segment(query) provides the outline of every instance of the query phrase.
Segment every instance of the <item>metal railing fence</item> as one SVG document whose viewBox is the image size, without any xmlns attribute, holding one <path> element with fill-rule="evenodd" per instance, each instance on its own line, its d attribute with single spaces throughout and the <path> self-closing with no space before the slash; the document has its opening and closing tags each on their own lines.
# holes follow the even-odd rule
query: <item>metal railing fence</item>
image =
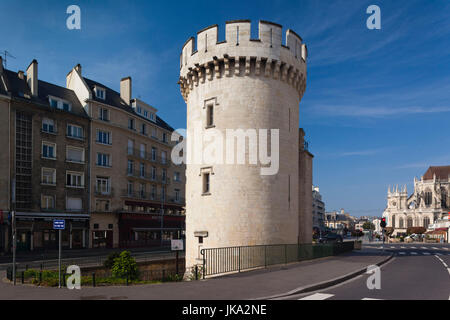
<svg viewBox="0 0 450 320">
<path fill-rule="evenodd" d="M 239 272 L 246 270 L 280 264 L 285 264 L 305 260 L 309 260 L 336 255 L 354 250 L 354 242 L 344 242 L 342 243 L 318 244 L 291 244 L 269 245 L 244 246 L 202 249 L 201 252 L 203 263 L 203 268 L 202 275 L 204 279 L 206 276 L 222 274 L 232 272 Z"/>
</svg>

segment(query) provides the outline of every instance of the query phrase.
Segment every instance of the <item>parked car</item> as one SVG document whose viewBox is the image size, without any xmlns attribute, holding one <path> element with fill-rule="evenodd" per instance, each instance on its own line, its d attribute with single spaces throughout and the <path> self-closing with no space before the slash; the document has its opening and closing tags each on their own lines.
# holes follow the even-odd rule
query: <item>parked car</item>
<svg viewBox="0 0 450 320">
<path fill-rule="evenodd" d="M 343 240 L 342 236 L 335 233 L 327 233 L 326 235 L 322 236 L 319 240 L 320 243 L 332 243 L 337 242 L 342 243 L 343 241 Z"/>
</svg>

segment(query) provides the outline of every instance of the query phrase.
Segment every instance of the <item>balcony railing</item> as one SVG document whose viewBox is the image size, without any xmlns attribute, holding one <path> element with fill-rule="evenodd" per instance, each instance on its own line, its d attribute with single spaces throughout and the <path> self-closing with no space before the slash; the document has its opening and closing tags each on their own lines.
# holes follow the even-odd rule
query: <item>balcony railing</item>
<svg viewBox="0 0 450 320">
<path fill-rule="evenodd" d="M 128 156 L 131 156 L 140 159 L 145 160 L 162 165 L 167 166 L 171 165 L 170 164 L 170 160 L 168 156 L 167 155 L 165 159 L 160 156 L 156 156 L 158 155 L 153 156 L 152 152 L 142 151 L 140 149 L 132 148 L 127 147 L 126 150 Z"/>
<path fill-rule="evenodd" d="M 122 190 L 122 196 L 125 197 L 142 200 L 156 201 L 160 202 L 171 203 L 176 203 L 184 204 L 184 198 L 179 198 L 179 201 L 177 202 L 174 199 L 174 197 L 167 197 L 169 196 L 165 195 L 164 199 L 161 194 L 154 194 L 151 192 L 135 191 L 125 190 Z"/>
<path fill-rule="evenodd" d="M 106 188 L 104 188 L 96 186 L 94 190 L 96 196 L 113 196 L 114 193 L 112 192 L 114 191 L 112 187 Z"/>
<path fill-rule="evenodd" d="M 166 176 L 164 180 L 162 175 L 158 175 L 154 176 L 150 173 L 146 171 L 142 173 L 140 170 L 132 170 L 131 172 L 128 168 L 126 172 L 127 176 L 146 180 L 150 182 L 160 183 L 161 184 L 167 185 L 171 183 L 171 179 Z"/>
</svg>

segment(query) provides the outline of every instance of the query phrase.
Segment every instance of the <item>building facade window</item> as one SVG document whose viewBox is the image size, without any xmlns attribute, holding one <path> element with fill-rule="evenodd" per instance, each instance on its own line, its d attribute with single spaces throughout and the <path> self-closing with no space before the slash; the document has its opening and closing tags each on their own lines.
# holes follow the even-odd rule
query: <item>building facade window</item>
<svg viewBox="0 0 450 320">
<path fill-rule="evenodd" d="M 130 181 L 128 181 L 127 184 L 127 194 L 128 196 L 132 196 L 134 191 L 134 187 L 132 182 Z"/>
<path fill-rule="evenodd" d="M 108 167 L 112 166 L 111 165 L 111 159 L 109 154 L 99 153 L 97 153 L 97 163 L 96 161 L 97 166 Z"/>
<path fill-rule="evenodd" d="M 105 177 L 97 176 L 96 179 L 96 192 L 102 194 L 106 195 L 110 194 L 111 190 L 110 185 L 110 179 L 109 177 Z"/>
<path fill-rule="evenodd" d="M 109 110 L 105 108 L 99 108 L 99 119 L 103 121 L 109 121 Z"/>
<path fill-rule="evenodd" d="M 155 200 L 156 199 L 157 189 L 156 185 L 152 185 L 151 190 L 151 200 Z"/>
<path fill-rule="evenodd" d="M 83 128 L 79 126 L 71 124 L 68 124 L 67 127 L 67 136 L 73 138 L 79 139 L 83 139 L 84 135 L 83 134 Z"/>
<path fill-rule="evenodd" d="M 174 174 L 174 181 L 178 182 L 182 181 L 181 180 L 180 172 L 175 171 Z"/>
<path fill-rule="evenodd" d="M 42 168 L 42 173 L 41 182 L 42 184 L 51 185 L 55 185 L 56 183 L 56 169 L 50 168 Z"/>
<path fill-rule="evenodd" d="M 202 186 L 203 190 L 202 189 L 203 194 L 209 194 L 210 192 L 210 174 L 209 172 L 205 172 L 204 174 L 203 172 L 203 182 Z"/>
<path fill-rule="evenodd" d="M 97 132 L 96 142 L 99 143 L 107 145 L 111 145 L 112 144 L 111 133 L 107 131 L 101 130 L 98 129 Z"/>
<path fill-rule="evenodd" d="M 82 202 L 82 198 L 68 197 L 66 199 L 66 209 L 72 211 L 80 211 L 83 209 Z"/>
<path fill-rule="evenodd" d="M 135 130 L 135 120 L 133 118 L 129 118 L 128 123 L 128 128 L 131 130 Z"/>
<path fill-rule="evenodd" d="M 206 126 L 209 127 L 214 126 L 214 109 L 212 104 L 208 105 L 207 104 L 206 113 Z"/>
<path fill-rule="evenodd" d="M 425 194 L 425 204 L 426 206 L 430 206 L 432 203 L 432 192 L 430 191 L 426 191 Z"/>
<path fill-rule="evenodd" d="M 42 121 L 42 131 L 48 133 L 56 133 L 56 129 L 55 122 L 53 119 L 45 118 Z"/>
<path fill-rule="evenodd" d="M 66 160 L 69 162 L 84 163 L 84 149 L 71 146 L 67 146 L 66 149 Z"/>
<path fill-rule="evenodd" d="M 156 161 L 157 153 L 157 149 L 154 147 L 152 147 L 151 152 L 151 159 L 152 161 Z"/>
<path fill-rule="evenodd" d="M 145 157 L 146 149 L 146 145 L 144 144 L 140 144 L 140 157 L 144 159 Z"/>
<path fill-rule="evenodd" d="M 157 170 L 156 172 L 156 167 L 152 166 L 151 171 L 151 178 L 152 180 L 156 180 L 156 176 Z"/>
<path fill-rule="evenodd" d="M 140 177 L 144 178 L 145 176 L 145 165 L 144 163 L 140 163 Z"/>
<path fill-rule="evenodd" d="M 83 188 L 84 186 L 84 173 L 78 172 L 68 172 L 70 171 L 66 172 L 66 186 L 68 187 Z"/>
<path fill-rule="evenodd" d="M 99 87 L 95 87 L 95 93 L 96 97 L 102 100 L 105 100 L 106 98 L 106 94 L 105 89 Z"/>
<path fill-rule="evenodd" d="M 146 135 L 147 135 L 147 128 L 145 123 L 142 123 L 141 126 L 141 134 Z"/>
<path fill-rule="evenodd" d="M 41 195 L 41 208 L 45 210 L 52 209 L 56 208 L 55 207 L 55 201 L 54 196 L 45 195 Z"/>
<path fill-rule="evenodd" d="M 45 158 L 52 159 L 56 159 L 56 145 L 55 143 L 47 142 L 42 142 L 42 157 Z"/>
<path fill-rule="evenodd" d="M 132 175 L 134 170 L 134 164 L 133 160 L 128 160 L 127 165 L 127 173 L 130 175 Z"/>
</svg>

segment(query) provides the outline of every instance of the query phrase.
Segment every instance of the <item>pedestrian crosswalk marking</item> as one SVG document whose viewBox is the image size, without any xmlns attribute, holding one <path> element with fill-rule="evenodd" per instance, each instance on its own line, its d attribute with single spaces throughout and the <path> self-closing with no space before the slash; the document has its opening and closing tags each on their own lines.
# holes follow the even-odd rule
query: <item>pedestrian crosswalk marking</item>
<svg viewBox="0 0 450 320">
<path fill-rule="evenodd" d="M 402 249 L 406 249 L 407 248 L 403 246 L 399 247 Z"/>
<path fill-rule="evenodd" d="M 423 252 L 424 255 L 430 255 L 430 253 L 428 252 Z"/>
<path fill-rule="evenodd" d="M 409 247 L 412 249 L 418 249 L 415 247 Z"/>
<path fill-rule="evenodd" d="M 394 246 L 389 247 L 392 249 L 393 249 L 396 247 Z"/>
<path fill-rule="evenodd" d="M 436 247 L 432 247 L 432 249 L 438 250 L 440 249 Z"/>
<path fill-rule="evenodd" d="M 362 299 L 360 300 L 381 300 L 383 299 L 369 298 L 364 298 Z"/>
<path fill-rule="evenodd" d="M 333 294 L 315 293 L 315 294 L 308 296 L 305 297 L 298 300 L 325 300 L 334 296 L 334 294 Z"/>
</svg>

